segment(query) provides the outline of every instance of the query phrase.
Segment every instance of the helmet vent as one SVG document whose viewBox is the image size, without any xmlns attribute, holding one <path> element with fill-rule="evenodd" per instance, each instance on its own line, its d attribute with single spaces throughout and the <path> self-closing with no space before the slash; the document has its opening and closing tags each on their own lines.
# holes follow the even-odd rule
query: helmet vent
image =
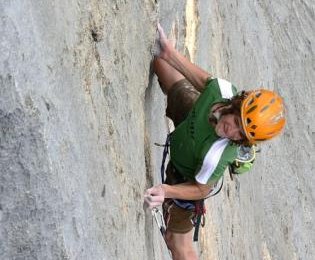
<svg viewBox="0 0 315 260">
<path fill-rule="evenodd" d="M 261 113 L 268 109 L 269 107 L 269 105 L 267 105 L 263 107 L 260 111 Z"/>
<path fill-rule="evenodd" d="M 251 137 L 255 137 L 255 133 L 254 132 L 250 132 Z"/>
<path fill-rule="evenodd" d="M 257 105 L 254 105 L 256 106 L 252 106 L 248 111 L 247 109 L 247 114 L 248 114 L 254 111 L 257 107 Z"/>
<path fill-rule="evenodd" d="M 251 126 L 252 129 L 254 130 L 258 127 L 255 125 Z"/>
<path fill-rule="evenodd" d="M 248 102 L 247 106 L 249 106 L 253 104 L 254 102 L 254 98 L 253 98 Z"/>
<path fill-rule="evenodd" d="M 274 103 L 276 99 L 274 98 L 272 98 L 270 102 L 270 104 L 273 104 Z"/>
<path fill-rule="evenodd" d="M 249 124 L 252 122 L 250 118 L 246 118 L 246 123 Z"/>
<path fill-rule="evenodd" d="M 271 121 L 274 123 L 278 123 L 281 119 L 282 121 L 282 119 L 284 116 L 284 115 L 282 112 L 277 115 L 273 117 Z"/>
<path fill-rule="evenodd" d="M 259 98 L 260 97 L 262 93 L 260 92 L 258 92 L 255 94 L 256 98 Z"/>
</svg>

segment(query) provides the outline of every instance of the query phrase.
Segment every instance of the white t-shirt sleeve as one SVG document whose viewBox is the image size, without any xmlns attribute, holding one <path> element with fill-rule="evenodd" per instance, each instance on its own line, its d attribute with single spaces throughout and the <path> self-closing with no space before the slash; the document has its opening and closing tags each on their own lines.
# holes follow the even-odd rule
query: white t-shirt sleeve
<svg viewBox="0 0 315 260">
<path fill-rule="evenodd" d="M 223 79 L 217 78 L 218 82 L 218 83 L 222 97 L 222 98 L 226 99 L 230 99 L 234 96 L 233 93 L 232 83 Z"/>
<path fill-rule="evenodd" d="M 218 140 L 212 145 L 204 158 L 201 168 L 195 177 L 196 181 L 201 184 L 207 184 L 208 180 L 210 179 L 216 168 L 226 147 L 229 143 L 229 139 L 225 138 L 222 138 Z"/>
</svg>

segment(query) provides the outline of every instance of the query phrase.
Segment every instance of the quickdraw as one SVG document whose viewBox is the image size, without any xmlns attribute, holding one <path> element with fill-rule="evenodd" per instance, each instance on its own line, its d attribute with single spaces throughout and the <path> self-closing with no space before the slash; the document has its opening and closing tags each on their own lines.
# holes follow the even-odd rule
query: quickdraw
<svg viewBox="0 0 315 260">
<path fill-rule="evenodd" d="M 163 237 L 165 237 L 166 231 L 166 226 L 164 220 L 163 215 L 159 209 L 155 207 L 155 208 L 152 209 L 152 216 L 154 217 L 155 221 L 156 222 L 160 232 L 161 233 Z"/>
<path fill-rule="evenodd" d="M 152 210 L 152 215 L 155 220 L 156 223 L 162 236 L 167 248 L 168 248 L 168 252 L 171 258 L 172 258 L 172 255 L 167 245 L 165 237 L 166 233 L 166 227 L 163 215 L 161 211 L 157 208 L 155 206 Z"/>
</svg>

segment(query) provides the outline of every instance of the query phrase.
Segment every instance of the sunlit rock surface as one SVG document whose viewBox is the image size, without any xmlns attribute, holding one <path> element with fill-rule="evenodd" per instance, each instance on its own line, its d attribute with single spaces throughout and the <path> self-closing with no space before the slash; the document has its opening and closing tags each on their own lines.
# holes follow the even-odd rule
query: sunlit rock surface
<svg viewBox="0 0 315 260">
<path fill-rule="evenodd" d="M 159 182 L 159 171 L 162 149 L 153 143 L 163 143 L 169 127 L 164 115 L 165 99 L 150 68 L 156 35 L 156 25 L 159 20 L 180 51 L 213 75 L 232 81 L 240 90 L 263 87 L 277 91 L 284 97 L 287 109 L 287 125 L 283 136 L 262 145 L 252 173 L 231 180 L 226 172 L 223 192 L 207 201 L 207 221 L 197 245 L 201 259 L 313 259 L 315 234 L 314 227 L 314 142 L 315 138 L 314 111 L 314 90 L 312 86 L 315 79 L 314 40 L 314 4 L 312 0 L 298 1 L 230 1 L 182 0 L 154 1 L 107 0 L 39 1 L 1 1 L 0 7 L 0 259 L 168 259 L 168 253 L 150 214 L 142 210 L 142 195 L 146 188 Z"/>
</svg>

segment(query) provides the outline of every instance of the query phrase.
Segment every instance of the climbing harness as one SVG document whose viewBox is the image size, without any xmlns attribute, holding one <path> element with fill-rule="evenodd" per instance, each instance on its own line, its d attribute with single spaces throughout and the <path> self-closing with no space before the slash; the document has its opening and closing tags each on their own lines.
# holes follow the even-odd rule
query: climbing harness
<svg viewBox="0 0 315 260">
<path fill-rule="evenodd" d="M 192 221 L 195 228 L 193 239 L 194 242 L 198 241 L 200 225 L 202 227 L 206 226 L 205 225 L 205 219 L 206 209 L 204 203 L 205 199 L 201 199 L 203 200 L 196 201 L 195 204 L 195 215 Z"/>
<path fill-rule="evenodd" d="M 195 214 L 192 220 L 192 224 L 193 224 L 195 228 L 194 235 L 194 241 L 198 241 L 198 237 L 200 224 L 203 227 L 205 223 L 205 215 L 206 211 L 204 203 L 204 199 L 196 201 L 192 201 L 176 199 L 173 199 L 173 202 L 179 207 L 184 209 L 193 210 Z M 161 180 L 162 183 L 165 183 L 165 165 L 166 159 L 169 154 L 170 140 L 171 134 L 172 133 L 168 134 L 165 142 L 164 145 L 159 144 L 155 143 L 155 145 L 162 147 L 164 147 L 163 152 L 162 163 L 160 168 Z M 219 192 L 222 187 L 221 185 L 220 190 L 213 194 L 210 193 L 208 197 L 213 196 Z"/>
</svg>

